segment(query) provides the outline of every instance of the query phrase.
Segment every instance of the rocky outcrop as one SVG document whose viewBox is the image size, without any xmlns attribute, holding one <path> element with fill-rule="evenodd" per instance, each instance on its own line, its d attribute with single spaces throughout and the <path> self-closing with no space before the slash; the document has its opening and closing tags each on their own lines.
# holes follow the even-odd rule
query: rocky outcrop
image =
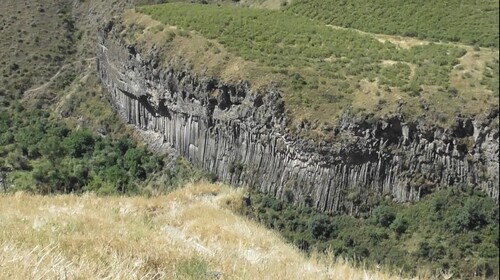
<svg viewBox="0 0 500 280">
<path fill-rule="evenodd" d="M 355 213 L 368 210 L 374 197 L 388 196 L 398 201 L 418 200 L 433 188 L 444 186 L 472 185 L 482 189 L 498 201 L 499 194 L 498 179 L 498 128 L 490 129 L 491 121 L 498 117 L 498 110 L 483 121 L 458 117 L 455 128 L 428 127 L 418 122 L 406 122 L 399 116 L 376 121 L 361 120 L 347 112 L 332 133 L 335 141 L 317 143 L 297 136 L 289 132 L 283 102 L 278 91 L 270 88 L 265 92 L 254 92 L 247 83 L 229 84 L 217 78 L 199 76 L 188 70 L 160 65 L 160 57 L 155 49 L 145 51 L 136 46 L 126 44 L 110 23 L 101 31 L 98 49 L 98 74 L 122 117 L 137 128 L 156 151 L 172 148 L 195 164 L 217 175 L 220 180 L 235 185 L 245 184 L 256 187 L 261 191 L 298 204 L 309 204 L 322 211 L 334 213 Z"/>
</svg>

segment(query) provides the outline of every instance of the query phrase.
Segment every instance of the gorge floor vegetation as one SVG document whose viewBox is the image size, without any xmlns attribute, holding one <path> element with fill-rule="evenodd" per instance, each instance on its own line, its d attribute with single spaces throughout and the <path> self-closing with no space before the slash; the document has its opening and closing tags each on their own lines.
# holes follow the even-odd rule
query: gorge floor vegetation
<svg viewBox="0 0 500 280">
<path fill-rule="evenodd" d="M 446 271 L 461 279 L 493 279 L 498 277 L 499 244 L 498 209 L 493 200 L 482 193 L 470 188 L 456 189 L 451 188 L 438 191 L 429 195 L 422 200 L 405 206 L 380 198 L 373 206 L 373 211 L 359 213 L 357 217 L 346 215 L 331 216 L 316 211 L 310 207 L 298 207 L 287 204 L 269 196 L 257 193 L 250 193 L 251 203 L 241 209 L 241 213 L 281 233 L 289 242 L 306 251 L 330 252 L 339 257 L 345 257 L 355 262 L 360 260 L 363 264 L 373 266 L 380 265 L 404 271 L 404 275 L 409 276 L 428 274 L 425 278 L 431 275 L 438 277 L 441 271 Z"/>
</svg>

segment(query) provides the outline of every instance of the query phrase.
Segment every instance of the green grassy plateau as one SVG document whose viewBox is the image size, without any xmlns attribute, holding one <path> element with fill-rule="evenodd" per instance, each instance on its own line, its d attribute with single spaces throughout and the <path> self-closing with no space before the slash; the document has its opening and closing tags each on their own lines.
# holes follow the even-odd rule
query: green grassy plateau
<svg viewBox="0 0 500 280">
<path fill-rule="evenodd" d="M 436 41 L 460 42 L 464 44 L 499 48 L 499 0 L 466 1 L 458 0 L 425 1 L 417 0 L 373 0 L 369 1 L 357 0 L 298 0 L 293 2 L 289 8 L 291 12 L 313 18 L 328 24 L 357 29 L 369 32 L 384 34 L 409 36 Z"/>
<path fill-rule="evenodd" d="M 237 7 L 233 5 L 209 5 L 178 3 L 139 7 L 138 11 L 148 15 L 159 23 L 135 27 L 134 41 L 151 40 L 145 33 L 152 32 L 182 33 L 190 36 L 192 40 L 176 39 L 170 36 L 164 42 L 166 58 L 175 50 L 190 49 L 189 59 L 195 69 L 200 65 L 210 64 L 211 69 L 230 69 L 233 56 L 246 62 L 231 74 L 227 75 L 228 79 L 244 79 L 255 85 L 262 85 L 265 80 L 282 91 L 288 108 L 297 121 L 308 120 L 319 125 L 323 123 L 334 123 L 347 108 L 352 108 L 359 114 L 382 116 L 400 112 L 409 120 L 419 119 L 445 126 L 452 124 L 456 115 L 484 115 L 498 105 L 498 91 L 494 86 L 498 81 L 498 50 L 463 45 L 436 43 L 406 38 L 369 34 L 358 30 L 326 25 L 322 22 L 292 13 L 287 9 L 280 11 Z M 206 51 L 225 54 L 221 60 L 207 55 Z M 200 43 L 206 46 L 204 50 L 197 49 Z"/>
</svg>

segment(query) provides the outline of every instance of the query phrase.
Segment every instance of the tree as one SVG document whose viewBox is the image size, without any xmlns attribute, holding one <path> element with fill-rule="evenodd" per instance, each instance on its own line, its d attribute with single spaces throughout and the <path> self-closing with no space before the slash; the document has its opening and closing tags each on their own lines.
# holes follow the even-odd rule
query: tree
<svg viewBox="0 0 500 280">
<path fill-rule="evenodd" d="M 451 230 L 456 233 L 468 231 L 473 230 L 480 228 L 486 224 L 486 216 L 481 201 L 476 200 L 473 198 L 469 198 L 464 205 L 452 219 L 451 224 Z"/>
<path fill-rule="evenodd" d="M 65 147 L 60 145 L 61 141 L 62 140 L 58 137 L 54 136 L 50 136 L 45 139 L 39 144 L 39 149 L 42 155 L 46 157 L 51 163 L 54 167 L 56 164 L 57 160 L 61 158 L 66 154 Z"/>
<path fill-rule="evenodd" d="M 114 165 L 106 170 L 104 175 L 105 175 L 106 180 L 110 183 L 115 185 L 117 190 L 123 193 L 127 191 L 126 185 L 127 186 L 129 180 L 128 175 L 123 169 L 116 165 Z"/>
<path fill-rule="evenodd" d="M 322 215 L 314 215 L 309 221 L 309 228 L 314 238 L 324 240 L 328 239 L 332 236 L 333 236 L 335 231 L 335 227 L 328 218 Z"/>
<path fill-rule="evenodd" d="M 402 234 L 404 234 L 408 228 L 408 221 L 401 215 L 397 215 L 393 222 L 391 223 L 390 228 L 399 236 Z"/>
<path fill-rule="evenodd" d="M 142 149 L 134 148 L 132 148 L 127 150 L 124 157 L 124 163 L 125 167 L 129 172 L 129 173 L 132 177 L 137 178 L 143 180 L 146 178 L 146 173 L 143 167 L 142 168 L 142 163 L 143 157 L 147 156 L 146 155 L 146 151 Z"/>
<path fill-rule="evenodd" d="M 389 227 L 395 218 L 393 213 L 391 211 L 388 206 L 384 205 L 380 205 L 373 210 L 373 217 L 375 224 L 376 224 L 383 227 Z"/>
<path fill-rule="evenodd" d="M 65 145 L 69 151 L 70 155 L 78 158 L 81 157 L 88 152 L 92 151 L 94 147 L 95 141 L 92 135 L 89 131 L 84 130 L 80 130 L 71 134 L 68 138 L 65 139 Z"/>
</svg>

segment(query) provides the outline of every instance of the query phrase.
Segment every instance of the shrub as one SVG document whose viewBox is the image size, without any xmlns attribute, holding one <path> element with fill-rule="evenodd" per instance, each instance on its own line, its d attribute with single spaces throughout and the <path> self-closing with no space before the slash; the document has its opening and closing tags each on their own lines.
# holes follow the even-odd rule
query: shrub
<svg viewBox="0 0 500 280">
<path fill-rule="evenodd" d="M 397 215 L 393 222 L 390 225 L 390 229 L 394 230 L 394 232 L 398 235 L 404 234 L 408 228 L 409 223 L 408 222 L 405 218 L 400 215 Z"/>
<path fill-rule="evenodd" d="M 85 130 L 80 130 L 82 131 L 77 131 L 73 133 L 66 139 L 64 143 L 69 152 L 71 156 L 78 157 L 76 158 L 83 157 L 87 153 L 93 150 L 95 142 L 94 138 L 90 132 Z"/>
<path fill-rule="evenodd" d="M 389 207 L 385 205 L 380 205 L 382 206 L 377 206 L 373 211 L 372 218 L 373 216 L 373 222 L 377 225 L 384 227 L 389 227 L 395 218 L 394 214 Z"/>
<path fill-rule="evenodd" d="M 335 236 L 335 228 L 333 224 L 331 223 L 330 219 L 322 215 L 314 215 L 309 221 L 309 228 L 312 234 L 313 238 L 323 240 L 325 240 Z"/>
</svg>

